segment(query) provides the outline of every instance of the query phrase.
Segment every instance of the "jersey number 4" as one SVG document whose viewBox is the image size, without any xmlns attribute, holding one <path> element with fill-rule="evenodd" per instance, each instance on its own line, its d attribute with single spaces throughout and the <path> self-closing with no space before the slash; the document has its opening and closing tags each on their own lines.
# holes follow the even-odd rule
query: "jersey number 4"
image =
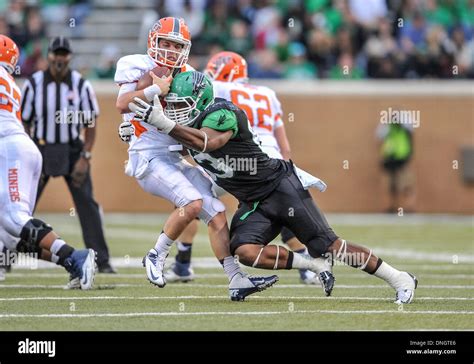
<svg viewBox="0 0 474 364">
<path fill-rule="evenodd" d="M 271 118 L 272 116 L 270 102 L 267 96 L 260 94 L 253 94 L 253 101 L 251 96 L 247 92 L 240 90 L 232 90 L 230 94 L 231 98 L 231 102 L 235 104 L 245 112 L 251 124 L 256 127 L 264 128 L 272 132 L 272 125 L 265 124 L 265 116 Z M 252 102 L 252 101 L 259 104 L 263 101 L 265 105 L 264 107 L 259 107 L 254 110 L 248 105 L 248 101 Z M 257 119 L 257 125 L 255 122 L 255 116 Z"/>
</svg>

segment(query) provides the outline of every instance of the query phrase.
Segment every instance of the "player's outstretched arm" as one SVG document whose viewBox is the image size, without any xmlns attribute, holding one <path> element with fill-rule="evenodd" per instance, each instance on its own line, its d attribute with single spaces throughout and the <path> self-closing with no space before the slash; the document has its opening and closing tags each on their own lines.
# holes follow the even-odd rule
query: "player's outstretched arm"
<svg viewBox="0 0 474 364">
<path fill-rule="evenodd" d="M 160 132 L 168 134 L 187 147 L 200 152 L 211 151 L 218 149 L 225 145 L 232 136 L 233 131 L 229 130 L 225 131 L 218 131 L 208 127 L 204 127 L 200 129 L 196 129 L 180 125 L 169 119 L 164 113 L 159 97 L 155 95 L 153 105 L 150 105 L 139 98 L 134 98 L 133 102 L 129 103 L 129 108 L 135 115 L 136 119 L 147 123 L 156 127 Z"/>
</svg>

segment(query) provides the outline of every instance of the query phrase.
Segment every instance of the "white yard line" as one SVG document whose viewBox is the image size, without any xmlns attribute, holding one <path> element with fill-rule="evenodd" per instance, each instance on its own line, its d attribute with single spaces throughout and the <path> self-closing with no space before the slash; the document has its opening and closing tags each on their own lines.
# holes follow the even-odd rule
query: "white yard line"
<svg viewBox="0 0 474 364">
<path fill-rule="evenodd" d="M 144 296 L 132 297 L 110 296 L 93 296 L 83 297 L 79 296 L 69 297 L 50 296 L 42 297 L 16 297 L 0 298 L 0 301 L 4 301 L 8 302 L 15 301 L 30 301 L 41 300 L 64 301 L 87 300 L 173 300 L 220 299 L 227 300 L 230 298 L 224 295 L 216 296 L 212 295 L 208 296 L 186 295 L 188 296 Z M 374 297 L 332 297 L 298 296 L 252 296 L 251 299 L 268 300 L 319 300 L 326 301 L 330 300 L 339 301 L 376 301 L 389 302 L 394 301 L 390 298 Z M 473 301 L 474 297 L 416 297 L 415 300 L 430 301 Z"/>
<path fill-rule="evenodd" d="M 472 226 L 474 222 L 474 217 L 470 215 L 442 214 L 406 214 L 402 217 L 395 214 L 346 213 L 326 213 L 326 217 L 331 224 L 338 225 L 363 226 L 386 225 L 397 225 L 440 224 Z M 165 221 L 169 215 L 165 213 L 105 213 L 104 218 L 106 224 L 125 225 L 155 226 L 158 234 L 160 229 L 157 226 Z M 79 221 L 77 216 L 72 217 L 65 213 L 38 213 L 38 218 L 53 222 L 59 226 L 68 225 L 77 226 L 76 232 L 80 235 Z M 228 217 L 232 217 L 233 213 L 229 212 Z"/>
<path fill-rule="evenodd" d="M 457 254 L 457 260 L 458 264 L 453 264 L 453 257 L 456 253 L 439 253 L 417 252 L 413 250 L 400 250 L 381 248 L 374 248 L 374 251 L 380 252 L 380 256 L 404 259 L 404 263 L 394 264 L 397 268 L 408 267 L 418 270 L 454 270 L 462 268 L 468 268 L 473 270 L 471 263 L 474 263 L 474 256 L 467 254 Z M 111 259 L 112 265 L 117 268 L 143 268 L 142 263 L 142 257 L 116 257 Z M 61 269 L 63 268 L 50 262 L 31 260 L 24 260 L 22 261 L 30 264 L 13 265 L 14 269 L 30 269 L 34 270 L 41 269 Z M 198 257 L 192 259 L 193 268 L 216 269 L 222 270 L 222 267 L 214 257 Z M 415 261 L 430 261 L 437 264 L 420 264 Z M 168 266 L 172 263 L 173 259 L 168 259 Z M 412 260 L 412 262 L 407 262 L 407 260 Z"/>
<path fill-rule="evenodd" d="M 340 315 L 349 314 L 349 315 L 358 314 L 368 315 L 373 314 L 394 314 L 403 315 L 407 314 L 428 315 L 473 315 L 474 311 L 438 311 L 432 310 L 428 311 L 388 310 L 299 310 L 289 311 L 284 311 L 219 311 L 187 312 L 140 312 L 118 313 L 102 313 L 80 314 L 0 314 L 0 318 L 94 318 L 123 317 L 165 317 L 170 316 L 174 317 L 193 316 L 262 316 L 288 314 L 336 314 Z"/>
<path fill-rule="evenodd" d="M 41 272 L 27 273 L 16 273 L 18 272 L 8 273 L 7 277 L 30 278 L 64 278 L 65 273 L 61 271 L 54 273 L 45 273 Z M 418 278 L 445 279 L 469 279 L 474 281 L 474 274 L 433 274 L 427 273 L 429 274 L 423 274 Z M 143 273 L 119 273 L 111 275 L 99 275 L 99 277 L 111 279 L 128 279 L 130 278 L 145 279 L 145 272 Z M 348 273 L 341 273 L 335 272 L 336 278 L 364 279 L 372 277 L 369 275 L 361 274 L 360 272 Z M 225 279 L 225 273 L 195 273 L 195 279 L 217 278 L 221 278 Z M 284 278 L 293 278 L 285 272 Z M 296 276 L 298 272 L 294 272 Z"/>
<path fill-rule="evenodd" d="M 29 288 L 33 289 L 40 288 L 62 288 L 62 285 L 52 285 L 30 284 L 0 284 L 0 288 Z M 173 285 L 173 288 L 228 288 L 228 285 L 218 284 L 206 284 L 189 283 L 180 285 L 180 284 Z M 382 284 L 378 285 L 336 285 L 334 289 L 390 289 L 390 287 Z M 419 285 L 418 288 L 429 289 L 474 289 L 474 285 Z M 125 287 L 141 287 L 146 286 L 150 287 L 150 284 L 143 284 L 139 283 L 135 284 L 119 284 L 111 283 L 109 284 L 99 284 L 98 289 L 104 288 Z M 319 289 L 319 287 L 299 284 L 276 284 L 271 288 L 278 288 L 285 289 L 290 288 Z"/>
</svg>

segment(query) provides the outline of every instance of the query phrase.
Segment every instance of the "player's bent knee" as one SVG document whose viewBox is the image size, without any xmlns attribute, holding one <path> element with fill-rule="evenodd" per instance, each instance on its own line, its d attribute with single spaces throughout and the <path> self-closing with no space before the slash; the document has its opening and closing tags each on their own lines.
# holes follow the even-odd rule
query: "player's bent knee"
<svg viewBox="0 0 474 364">
<path fill-rule="evenodd" d="M 333 241 L 337 240 L 337 237 L 333 238 L 323 237 L 324 236 L 319 236 L 310 240 L 307 244 L 308 251 L 310 255 L 311 256 L 315 258 L 324 256 L 328 253 L 330 245 L 331 246 L 333 242 Z"/>
<path fill-rule="evenodd" d="M 187 217 L 191 219 L 195 219 L 200 213 L 203 205 L 202 200 L 196 200 L 194 201 L 193 201 L 184 206 L 184 208 L 186 212 Z"/>
<path fill-rule="evenodd" d="M 16 211 L 12 213 L 8 212 L 4 213 L 0 213 L 0 223 L 4 230 L 9 234 L 15 237 L 20 237 L 20 234 L 23 228 L 28 221 L 31 220 L 31 216 L 24 210 L 19 210 L 21 211 Z"/>
<path fill-rule="evenodd" d="M 199 214 L 199 217 L 204 223 L 209 224 L 213 221 L 215 217 L 219 216 L 219 214 L 223 215 L 223 218 L 227 224 L 226 216 L 222 214 L 225 210 L 225 205 L 218 199 L 210 196 L 204 195 L 203 198 L 203 203 L 202 208 Z"/>
<path fill-rule="evenodd" d="M 53 230 L 51 226 L 41 220 L 33 218 L 26 223 L 23 227 L 20 234 L 21 241 L 18 245 L 17 249 L 22 252 L 33 253 L 38 251 L 39 245 L 45 236 L 49 234 Z"/>
<path fill-rule="evenodd" d="M 261 251 L 262 247 L 262 246 L 251 244 L 240 245 L 232 254 L 236 256 L 237 256 L 239 262 L 247 266 L 252 266 L 259 255 Z"/>
</svg>

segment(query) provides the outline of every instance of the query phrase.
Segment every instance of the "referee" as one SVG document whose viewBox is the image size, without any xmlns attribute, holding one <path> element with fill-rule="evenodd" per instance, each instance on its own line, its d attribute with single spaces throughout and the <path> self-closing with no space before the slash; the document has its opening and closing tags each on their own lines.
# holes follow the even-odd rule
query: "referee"
<svg viewBox="0 0 474 364">
<path fill-rule="evenodd" d="M 109 254 L 102 226 L 100 207 L 94 199 L 90 170 L 90 162 L 96 133 L 95 124 L 99 111 L 97 100 L 89 82 L 82 77 L 80 73 L 69 68 L 72 52 L 69 40 L 63 37 L 56 37 L 51 42 L 48 49 L 48 70 L 35 72 L 24 84 L 22 92 L 22 119 L 25 127 L 43 155 L 43 167 L 38 189 L 37 202 L 50 177 L 63 176 L 71 194 L 77 210 L 86 247 L 96 251 L 99 273 L 116 273 L 109 262 Z"/>
</svg>

